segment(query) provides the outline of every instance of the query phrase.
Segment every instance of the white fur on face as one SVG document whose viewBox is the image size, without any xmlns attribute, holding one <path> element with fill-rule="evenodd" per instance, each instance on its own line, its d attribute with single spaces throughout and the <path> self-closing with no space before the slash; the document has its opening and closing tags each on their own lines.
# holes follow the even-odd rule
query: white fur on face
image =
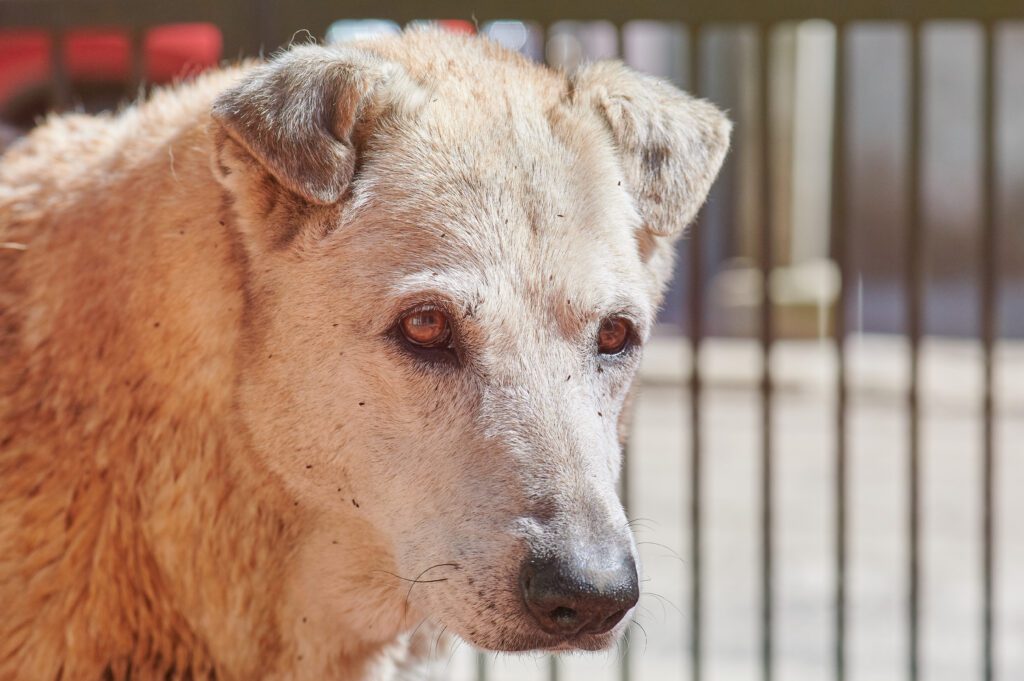
<svg viewBox="0 0 1024 681">
<path fill-rule="evenodd" d="M 509 117 L 506 128 L 465 140 L 438 118 L 395 132 L 380 152 L 371 152 L 344 224 L 308 254 L 274 288 L 275 324 L 265 344 L 268 355 L 278 340 L 309 349 L 308 353 L 263 364 L 249 394 L 274 396 L 264 404 L 254 397 L 254 428 L 288 432 L 288 448 L 306 456 L 271 455 L 282 475 L 331 515 L 362 516 L 393 560 L 377 567 L 407 578 L 447 579 L 414 586 L 407 607 L 444 625 L 475 644 L 502 650 L 547 647 L 560 643 L 534 626 L 522 606 L 517 575 L 528 552 L 557 553 L 572 545 L 630 545 L 626 521 L 615 491 L 621 461 L 617 421 L 639 358 L 637 348 L 614 358 L 599 356 L 595 339 L 601 319 L 616 314 L 630 317 L 642 338 L 651 326 L 659 284 L 641 259 L 636 238 L 639 220 L 617 172 L 612 149 L 595 115 L 583 131 Z M 391 332 L 401 313 L 425 302 L 447 309 L 457 336 L 458 363 L 428 364 L 402 348 Z M 388 609 L 403 608 L 409 584 L 395 580 Z M 576 645 L 601 648 L 615 638 L 611 633 Z M 305 475 L 309 465 L 328 474 Z"/>
<path fill-rule="evenodd" d="M 476 42 L 450 43 L 451 58 L 419 61 L 414 42 L 433 37 L 407 33 L 402 43 L 370 44 L 373 60 L 340 53 L 344 68 L 312 50 L 284 60 L 253 81 L 260 92 L 279 80 L 288 86 L 256 101 L 329 112 L 332 104 L 298 86 L 320 74 L 344 73 L 340 86 L 370 112 L 362 123 L 347 111 L 339 138 L 351 180 L 337 204 L 320 199 L 323 170 L 290 167 L 265 131 L 266 110 L 247 105 L 253 95 L 242 85 L 219 110 L 227 128 L 275 176 L 315 199 L 314 206 L 273 198 L 274 187 L 250 176 L 227 145 L 221 159 L 236 158 L 221 180 L 239 197 L 255 185 L 254 200 L 238 202 L 243 231 L 251 235 L 257 323 L 239 399 L 243 416 L 268 463 L 312 514 L 318 531 L 299 557 L 298 599 L 327 623 L 342 615 L 359 640 L 386 641 L 427 618 L 481 647 L 509 650 L 572 647 L 595 649 L 610 645 L 629 619 L 607 634 L 561 639 L 543 632 L 526 611 L 519 583 L 520 568 L 530 555 L 637 555 L 616 493 L 624 404 L 671 269 L 674 240 L 702 201 L 726 151 L 729 125 L 717 111 L 653 79 L 644 79 L 619 66 L 594 66 L 570 81 Z M 396 330 L 403 313 L 426 305 L 445 310 L 455 333 L 454 354 L 439 362 L 409 349 Z M 601 356 L 596 345 L 599 324 L 610 315 L 630 319 L 638 342 L 617 357 Z M 410 75 L 371 86 L 402 105 L 376 105 L 358 70 L 399 57 Z M 293 145 L 315 156 L 326 136 L 298 114 Z M 495 83 L 477 83 L 476 67 Z"/>
</svg>

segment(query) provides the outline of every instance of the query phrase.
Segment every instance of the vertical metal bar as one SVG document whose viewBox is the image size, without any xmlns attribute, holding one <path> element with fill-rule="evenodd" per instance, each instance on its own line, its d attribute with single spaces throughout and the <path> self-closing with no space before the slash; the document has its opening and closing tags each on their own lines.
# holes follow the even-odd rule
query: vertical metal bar
<svg viewBox="0 0 1024 681">
<path fill-rule="evenodd" d="M 276 21 L 276 2 L 272 0 L 256 0 L 255 4 L 256 12 L 256 23 L 257 33 L 259 37 L 261 54 L 271 54 L 278 46 L 281 37 L 275 29 L 279 28 Z"/>
<path fill-rule="evenodd" d="M 994 438 L 993 355 L 997 331 L 997 289 L 999 278 L 997 247 L 998 240 L 996 214 L 998 195 L 995 165 L 995 127 L 996 123 L 995 100 L 996 43 L 993 24 L 986 22 L 983 28 L 984 48 L 982 82 L 982 179 L 983 191 L 981 235 L 980 289 L 980 331 L 983 355 L 983 407 L 982 514 L 982 681 L 993 681 L 995 677 L 994 662 L 993 576 L 994 556 L 993 530 L 995 454 Z"/>
<path fill-rule="evenodd" d="M 924 293 L 924 262 L 925 238 L 920 211 L 921 195 L 920 181 L 922 158 L 922 104 L 923 88 L 921 42 L 921 25 L 915 21 L 910 27 L 910 90 L 908 178 L 908 220 L 905 244 L 905 280 L 907 315 L 907 334 L 910 347 L 910 366 L 907 398 L 908 406 L 908 555 L 907 576 L 909 587 L 907 608 L 908 630 L 908 680 L 915 681 L 919 678 L 920 624 L 920 387 L 919 355 L 922 335 L 922 305 Z"/>
<path fill-rule="evenodd" d="M 50 61 L 51 92 L 52 108 L 56 110 L 63 110 L 69 107 L 71 100 L 71 94 L 66 61 L 66 33 L 62 26 L 55 26 L 51 33 Z"/>
<path fill-rule="evenodd" d="M 482 652 L 478 652 L 476 656 L 476 677 L 477 681 L 487 681 L 487 662 L 488 660 L 486 654 Z"/>
<path fill-rule="evenodd" d="M 541 40 L 541 53 L 540 60 L 543 65 L 550 65 L 550 61 L 548 51 L 548 44 L 550 37 L 550 26 L 546 24 L 542 24 L 539 28 Z"/>
<path fill-rule="evenodd" d="M 773 262 L 773 235 L 774 211 L 772 169 L 772 127 L 770 86 L 772 25 L 760 24 L 759 29 L 759 110 L 761 134 L 761 202 L 762 228 L 760 236 L 760 272 L 762 285 L 760 307 L 760 337 L 762 368 L 760 384 L 761 400 L 761 613 L 761 660 L 763 681 L 771 681 L 773 677 L 773 575 L 772 488 L 773 466 L 772 433 L 772 409 L 773 387 L 771 364 L 771 352 L 774 339 L 774 331 L 771 288 L 771 277 Z"/>
<path fill-rule="evenodd" d="M 702 616 L 703 596 L 701 579 L 702 573 L 702 498 L 701 494 L 702 460 L 702 376 L 700 368 L 700 354 L 703 337 L 703 233 L 699 213 L 690 231 L 688 311 L 690 337 L 691 365 L 689 389 L 690 407 L 690 506 L 689 510 L 690 538 L 690 586 L 691 598 L 690 617 L 691 681 L 702 681 Z M 700 91 L 700 50 L 701 26 L 692 23 L 689 28 L 687 60 L 687 87 L 696 97 Z"/>
<path fill-rule="evenodd" d="M 622 469 L 620 497 L 628 519 L 631 509 L 632 501 L 630 473 L 631 449 L 628 440 L 624 448 Z M 624 633 L 621 645 L 620 665 L 619 674 L 620 681 L 631 681 L 632 658 L 630 641 L 632 624 L 630 624 Z M 625 37 L 623 24 L 619 23 L 616 27 L 616 52 L 619 59 L 625 60 Z M 551 675 L 551 681 L 557 681 L 557 676 Z"/>
<path fill-rule="evenodd" d="M 126 95 L 132 101 L 142 96 L 146 74 L 146 63 L 145 44 L 146 28 L 135 25 L 130 30 L 130 70 Z"/>
<path fill-rule="evenodd" d="M 559 659 L 557 655 L 548 655 L 548 681 L 559 681 L 560 675 L 560 670 Z"/>
<path fill-rule="evenodd" d="M 846 359 L 846 319 L 849 273 L 847 250 L 847 228 L 845 216 L 845 161 L 846 29 L 840 22 L 835 27 L 832 169 L 831 204 L 831 241 L 832 255 L 839 273 L 840 284 L 833 314 L 833 327 L 836 356 L 835 453 L 835 529 L 834 658 L 834 679 L 844 681 L 846 677 L 846 660 L 847 502 L 847 424 L 848 390 Z"/>
<path fill-rule="evenodd" d="M 623 449 L 623 459 L 620 483 L 620 499 L 625 511 L 628 519 L 631 507 L 631 478 L 630 474 L 631 450 L 628 440 Z M 621 650 L 619 672 L 620 681 L 629 681 L 631 677 L 631 635 L 632 623 L 626 629 L 619 644 Z M 559 670 L 555 665 L 550 668 L 549 681 L 558 681 L 558 674 Z M 551 657 L 553 661 L 558 658 Z"/>
</svg>

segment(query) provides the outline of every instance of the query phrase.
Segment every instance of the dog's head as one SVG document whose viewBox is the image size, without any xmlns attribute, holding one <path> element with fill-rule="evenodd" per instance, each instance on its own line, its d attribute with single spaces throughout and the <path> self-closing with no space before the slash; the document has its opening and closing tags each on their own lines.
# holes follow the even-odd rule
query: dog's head
<svg viewBox="0 0 1024 681">
<path fill-rule="evenodd" d="M 729 124 L 717 109 L 616 63 L 593 63 L 570 78 L 537 66 L 482 41 L 418 33 L 342 48 L 299 47 L 252 71 L 215 103 L 216 173 L 225 189 L 250 270 L 245 363 L 238 404 L 257 451 L 322 527 L 336 528 L 336 542 L 306 548 L 302 555 L 342 565 L 333 575 L 364 590 L 339 596 L 338 608 L 358 597 L 369 629 L 407 626 L 427 616 L 479 646 L 501 650 L 603 648 L 614 642 L 638 596 L 636 550 L 617 493 L 627 396 L 671 269 L 673 243 L 701 205 L 727 151 Z M 322 584 L 325 599 L 349 586 Z"/>
</svg>

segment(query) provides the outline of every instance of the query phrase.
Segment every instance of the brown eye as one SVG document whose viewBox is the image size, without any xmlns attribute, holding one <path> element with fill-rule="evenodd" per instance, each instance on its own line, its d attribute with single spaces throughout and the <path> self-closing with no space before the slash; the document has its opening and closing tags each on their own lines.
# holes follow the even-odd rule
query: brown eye
<svg viewBox="0 0 1024 681">
<path fill-rule="evenodd" d="M 401 321 L 401 330 L 407 340 L 417 346 L 430 347 L 435 347 L 443 345 L 448 341 L 450 334 L 450 329 L 447 317 L 441 310 L 429 308 L 412 312 L 404 316 Z"/>
<path fill-rule="evenodd" d="M 602 322 L 598 334 L 598 349 L 601 354 L 614 355 L 622 352 L 630 340 L 631 332 L 631 325 L 627 320 L 621 317 L 607 317 Z"/>
</svg>

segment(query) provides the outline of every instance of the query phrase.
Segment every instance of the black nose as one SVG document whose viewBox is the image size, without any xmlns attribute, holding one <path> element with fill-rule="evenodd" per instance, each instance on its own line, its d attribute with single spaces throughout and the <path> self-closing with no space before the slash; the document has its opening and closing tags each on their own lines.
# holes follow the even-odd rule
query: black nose
<svg viewBox="0 0 1024 681">
<path fill-rule="evenodd" d="M 524 563 L 520 575 L 520 586 L 528 609 L 541 628 L 549 633 L 559 635 L 598 634 L 611 630 L 637 602 L 639 593 L 636 565 L 631 555 L 609 561 L 607 556 L 591 557 L 569 555 L 545 559 L 531 559 Z"/>
</svg>

